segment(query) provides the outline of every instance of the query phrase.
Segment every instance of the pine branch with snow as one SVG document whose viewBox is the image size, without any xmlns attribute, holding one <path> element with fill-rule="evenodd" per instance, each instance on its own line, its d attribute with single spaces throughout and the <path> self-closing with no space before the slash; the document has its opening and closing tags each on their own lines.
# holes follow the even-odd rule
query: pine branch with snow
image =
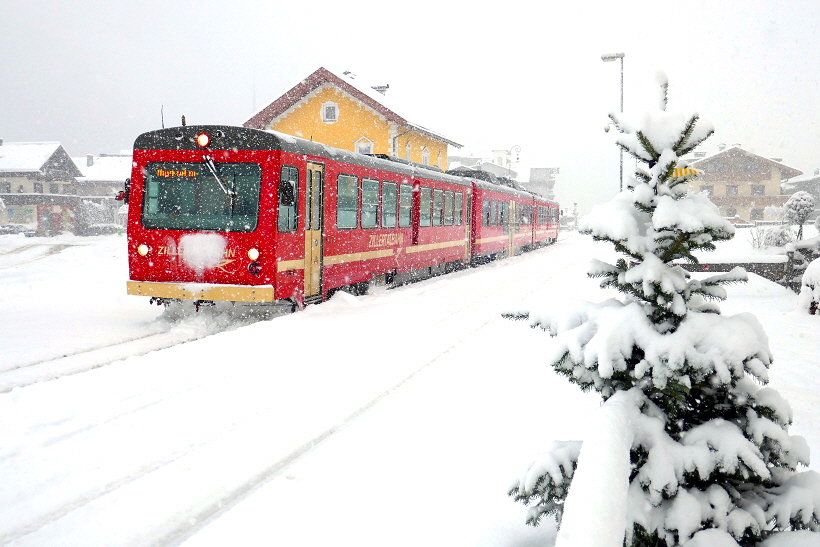
<svg viewBox="0 0 820 547">
<path fill-rule="evenodd" d="M 787 432 L 793 416 L 788 403 L 766 384 L 772 359 L 765 332 L 752 314 L 722 316 L 717 303 L 727 297 L 723 286 L 747 280 L 742 268 L 704 279 L 694 279 L 677 263 L 681 261 L 696 262 L 694 250 L 713 250 L 715 242 L 732 238 L 734 229 L 705 196 L 687 193 L 686 178 L 675 178 L 675 168 L 687 166 L 683 157 L 714 132 L 697 114 L 671 114 L 665 111 L 667 85 L 664 77 L 660 110 L 649 113 L 635 123 L 618 114 L 609 115 L 621 132 L 617 145 L 645 164 L 612 201 L 595 207 L 578 228 L 598 241 L 608 241 L 622 257 L 613 264 L 593 259 L 588 275 L 601 279 L 601 288 L 614 288 L 623 296 L 597 303 L 583 302 L 565 315 L 518 311 L 511 315 L 547 331 L 553 338 L 547 358 L 556 371 L 583 389 L 599 391 L 605 401 L 602 410 L 621 430 L 605 450 L 598 436 L 587 437 L 582 445 L 557 443 L 549 453 L 533 462 L 509 490 L 515 499 L 531 506 L 527 522 L 538 523 L 544 514 L 554 514 L 560 525 L 557 545 L 600 544 L 583 521 L 584 503 L 570 504 L 574 496 L 603 497 L 621 495 L 611 506 L 627 508 L 618 533 L 605 535 L 631 546 L 702 544 L 708 538 L 723 545 L 754 545 L 776 531 L 809 529 L 820 532 L 820 475 L 796 470 L 810 461 L 806 441 Z M 598 492 L 588 476 L 608 460 L 630 463 L 623 472 L 624 489 L 608 488 Z"/>
</svg>

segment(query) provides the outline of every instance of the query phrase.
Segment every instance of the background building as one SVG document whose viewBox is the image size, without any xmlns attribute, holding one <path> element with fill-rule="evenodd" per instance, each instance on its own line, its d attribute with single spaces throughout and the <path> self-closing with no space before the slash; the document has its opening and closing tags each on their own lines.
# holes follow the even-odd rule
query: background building
<svg viewBox="0 0 820 547">
<path fill-rule="evenodd" d="M 766 158 L 744 150 L 738 144 L 731 147 L 722 148 L 715 154 L 699 158 L 697 154 L 689 166 L 703 172 L 691 184 L 695 191 L 706 193 L 719 208 L 723 216 L 740 223 L 750 222 L 758 220 L 776 220 L 776 215 L 767 212 L 766 208 L 771 206 L 780 207 L 787 201 L 788 195 L 783 194 L 781 184 L 803 173 L 782 163 L 782 158 Z"/>
<path fill-rule="evenodd" d="M 325 68 L 320 68 L 246 121 L 242 126 L 257 129 L 273 130 L 338 148 L 366 154 L 383 154 L 445 169 L 448 161 L 448 145 L 459 149 L 461 145 L 435 132 L 408 120 L 386 105 L 389 85 L 367 87 L 358 83 L 354 75 L 348 72 L 339 77 Z"/>
</svg>

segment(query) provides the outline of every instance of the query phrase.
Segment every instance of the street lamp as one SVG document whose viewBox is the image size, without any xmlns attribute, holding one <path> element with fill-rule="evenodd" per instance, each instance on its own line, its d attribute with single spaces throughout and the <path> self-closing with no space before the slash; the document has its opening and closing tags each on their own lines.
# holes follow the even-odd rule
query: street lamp
<svg viewBox="0 0 820 547">
<path fill-rule="evenodd" d="M 621 52 L 619 53 L 603 54 L 601 57 L 604 62 L 612 62 L 620 59 L 621 78 L 620 87 L 620 112 L 623 113 L 623 61 L 625 54 Z M 620 182 L 619 191 L 623 191 L 623 149 L 620 152 Z"/>
</svg>

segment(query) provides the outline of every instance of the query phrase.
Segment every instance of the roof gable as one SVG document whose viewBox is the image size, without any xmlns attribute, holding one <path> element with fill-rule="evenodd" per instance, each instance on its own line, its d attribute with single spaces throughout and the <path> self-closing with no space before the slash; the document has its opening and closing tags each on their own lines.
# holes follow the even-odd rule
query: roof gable
<svg viewBox="0 0 820 547">
<path fill-rule="evenodd" d="M 787 179 L 803 174 L 802 171 L 797 170 L 779 162 L 747 151 L 737 146 L 733 146 L 705 158 L 696 160 L 690 163 L 691 167 L 704 170 L 708 172 L 710 166 L 714 166 L 730 164 L 742 165 L 746 168 L 761 167 L 768 169 L 775 168 L 779 169 L 782 179 Z"/>
<path fill-rule="evenodd" d="M 132 156 L 130 155 L 110 155 L 92 156 L 92 165 L 88 165 L 88 157 L 76 157 L 71 159 L 80 171 L 82 175 L 77 177 L 78 182 L 107 182 L 111 181 L 122 182 L 131 175 L 132 165 Z"/>
<path fill-rule="evenodd" d="M 42 172 L 47 162 L 61 146 L 59 142 L 11 142 L 0 145 L 0 172 Z"/>
<path fill-rule="evenodd" d="M 244 127 L 259 129 L 267 129 L 272 121 L 288 111 L 313 92 L 324 85 L 332 85 L 360 102 L 390 122 L 409 127 L 416 131 L 458 148 L 462 146 L 422 126 L 409 121 L 386 106 L 374 96 L 380 92 L 373 90 L 367 90 L 357 87 L 349 81 L 339 77 L 323 67 L 321 67 L 243 123 Z"/>
</svg>

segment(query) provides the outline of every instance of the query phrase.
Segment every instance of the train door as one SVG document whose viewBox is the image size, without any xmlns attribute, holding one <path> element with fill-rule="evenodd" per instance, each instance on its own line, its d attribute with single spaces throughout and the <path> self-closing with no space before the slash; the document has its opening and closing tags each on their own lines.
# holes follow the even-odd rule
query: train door
<svg viewBox="0 0 820 547">
<path fill-rule="evenodd" d="M 307 167 L 305 213 L 305 261 L 304 294 L 305 302 L 320 300 L 322 292 L 323 238 L 323 189 L 324 165 L 308 162 Z"/>
<path fill-rule="evenodd" d="M 509 201 L 509 213 L 506 219 L 506 227 L 509 235 L 508 246 L 508 256 L 510 257 L 514 256 L 515 246 L 515 236 L 517 231 L 516 210 L 516 202 L 511 200 Z"/>
</svg>

